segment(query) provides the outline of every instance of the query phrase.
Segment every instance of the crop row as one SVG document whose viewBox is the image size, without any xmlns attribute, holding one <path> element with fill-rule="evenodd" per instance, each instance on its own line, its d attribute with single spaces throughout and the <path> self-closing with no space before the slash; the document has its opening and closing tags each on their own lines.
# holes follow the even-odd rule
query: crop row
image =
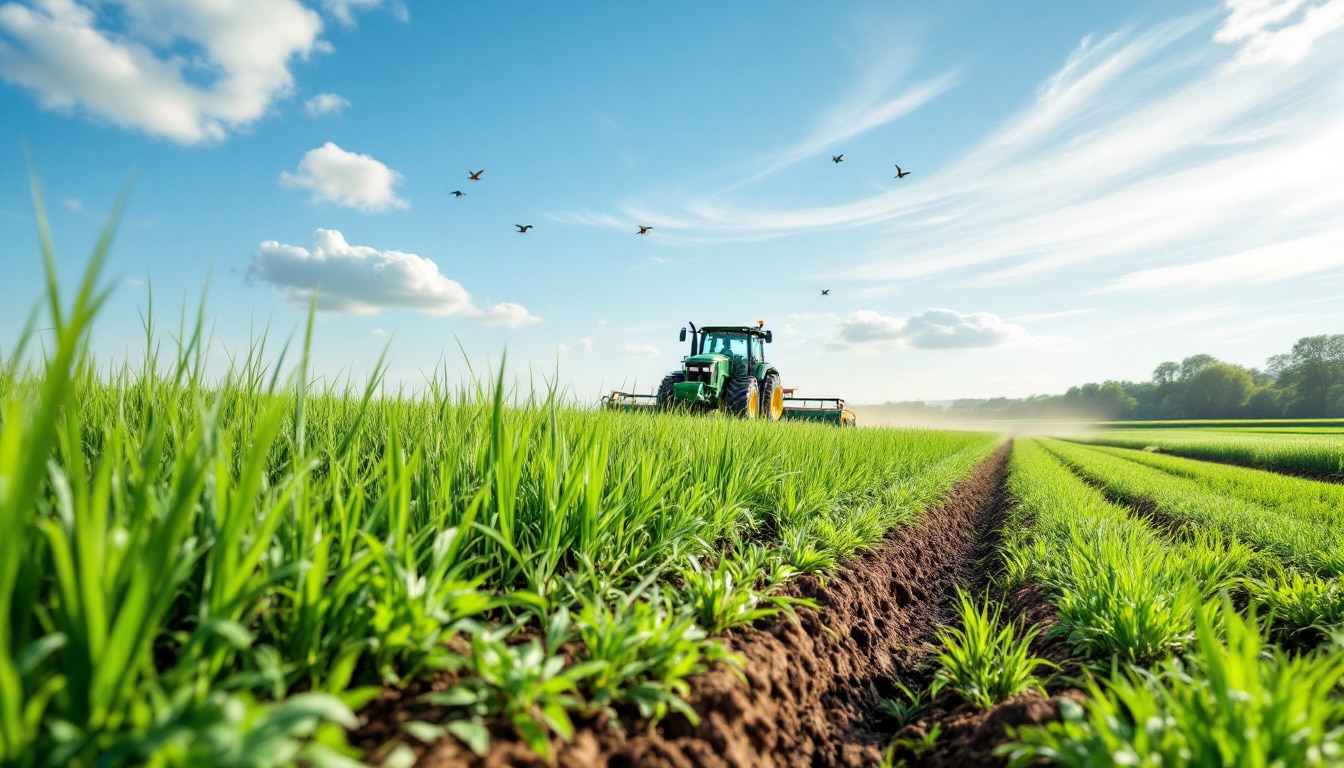
<svg viewBox="0 0 1344 768">
<path fill-rule="evenodd" d="M 1344 713 L 1337 686 L 1344 677 L 1344 655 L 1329 644 L 1299 654 L 1269 642 L 1258 618 L 1240 616 L 1228 594 L 1250 595 L 1249 612 L 1268 612 L 1267 624 L 1281 641 L 1344 619 L 1337 607 L 1333 615 L 1321 615 L 1322 595 L 1339 595 L 1335 581 L 1265 566 L 1264 557 L 1213 527 L 1190 526 L 1171 532 L 1152 526 L 1147 515 L 1107 500 L 1112 488 L 1134 489 L 1123 461 L 1099 452 L 1085 457 L 1056 441 L 1018 441 L 1008 486 L 1014 503 L 1004 545 L 1005 587 L 1029 579 L 1044 586 L 1059 618 L 1053 631 L 1065 638 L 1076 655 L 1092 662 L 1087 703 L 1061 702 L 1062 722 L 1021 730 L 1004 750 L 1018 766 L 1042 758 L 1059 765 L 1326 765 L 1338 760 Z M 1175 496 L 1161 496 L 1160 513 L 1169 514 L 1183 508 Z M 1317 631 L 1311 644 L 1308 649 L 1326 639 Z"/>
<path fill-rule="evenodd" d="M 58 341 L 33 367 L 17 349 L 0 370 L 0 616 L 0 761 L 8 765 L 348 763 L 358 755 L 343 743 L 356 711 L 386 687 L 448 673 L 454 684 L 428 701 L 447 712 L 444 723 L 410 725 L 423 740 L 447 731 L 484 750 L 488 722 L 504 721 L 539 752 L 573 732 L 571 713 L 627 708 L 653 720 L 685 707 L 686 678 L 714 659 L 737 664 L 710 635 L 793 606 L 775 592 L 792 575 L 825 571 L 934 502 L 994 448 L 992 435 L 752 424 L 714 418 L 632 417 L 574 409 L 554 392 L 525 397 L 499 378 L 461 388 L 440 370 L 419 394 L 385 393 L 377 373 L 364 385 L 316 389 L 307 378 L 306 338 L 291 375 L 261 340 L 236 355 L 222 378 L 207 380 L 203 323 L 179 329 L 176 354 L 160 357 L 152 313 L 146 323 L 146 357 L 136 365 L 98 371 L 84 350 L 102 295 L 95 288 L 100 250 L 71 306 L 58 308 L 54 277 L 50 307 Z"/>
<path fill-rule="evenodd" d="M 1317 432 L 1292 432 L 1210 429 L 1121 429 L 1104 431 L 1089 437 L 1088 441 L 1097 444 L 1126 448 L 1155 450 L 1180 456 L 1252 467 L 1286 473 L 1328 478 L 1344 478 L 1344 435 L 1337 426 Z"/>
<path fill-rule="evenodd" d="M 1244 542 L 1297 568 L 1332 576 L 1344 573 L 1344 529 L 1335 524 L 1326 510 L 1309 505 L 1299 508 L 1291 504 L 1272 506 L 1253 502 L 1248 498 L 1263 476 L 1247 472 L 1244 493 L 1236 489 L 1236 480 L 1230 480 L 1231 488 L 1219 489 L 1198 479 L 1182 476 L 1142 463 L 1134 451 L 1127 456 L 1062 441 L 1048 440 L 1045 446 L 1083 477 L 1105 489 L 1107 493 L 1128 504 L 1153 507 L 1170 520 L 1216 531 Z M 1229 473 L 1219 479 L 1229 483 Z"/>
</svg>

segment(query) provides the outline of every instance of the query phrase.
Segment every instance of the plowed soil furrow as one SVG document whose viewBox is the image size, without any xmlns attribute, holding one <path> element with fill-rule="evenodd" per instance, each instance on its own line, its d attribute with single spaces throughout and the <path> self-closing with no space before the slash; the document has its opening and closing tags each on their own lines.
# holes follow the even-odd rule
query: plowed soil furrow
<svg viewBox="0 0 1344 768">
<path fill-rule="evenodd" d="M 880 550 L 849 562 L 823 585 L 810 576 L 794 581 L 791 593 L 816 600 L 820 610 L 800 609 L 798 624 L 783 619 L 730 635 L 732 650 L 746 658 L 746 686 L 728 669 L 716 669 L 694 678 L 689 702 L 701 719 L 697 727 L 674 715 L 653 729 L 584 729 L 558 751 L 558 765 L 623 767 L 872 766 L 891 733 L 885 732 L 876 708 L 882 698 L 895 694 L 891 680 L 912 677 L 927 658 L 937 628 L 953 619 L 951 608 L 957 587 L 977 584 L 977 549 L 993 526 L 996 504 L 1001 503 L 1011 443 L 1002 446 L 953 491 L 944 503 L 925 512 L 917 523 L 891 530 Z M 496 739 L 486 757 L 480 759 L 450 738 L 428 752 L 421 763 L 430 766 L 541 766 L 545 764 L 520 744 Z"/>
</svg>

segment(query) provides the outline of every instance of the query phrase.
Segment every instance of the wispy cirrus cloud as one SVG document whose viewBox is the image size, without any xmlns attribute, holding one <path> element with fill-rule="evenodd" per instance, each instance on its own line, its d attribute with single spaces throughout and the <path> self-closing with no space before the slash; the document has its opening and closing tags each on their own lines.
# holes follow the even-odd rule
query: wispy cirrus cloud
<svg viewBox="0 0 1344 768">
<path fill-rule="evenodd" d="M 1262 0 L 1227 0 L 1230 13 L 1213 38 L 1219 42 L 1241 45 L 1239 56 L 1244 63 L 1280 62 L 1294 63 L 1306 57 L 1317 40 L 1344 26 L 1344 2 L 1333 0 L 1318 2 Z"/>
<path fill-rule="evenodd" d="M 625 216 L 654 224 L 669 242 L 749 241 L 858 228 L 870 244 L 834 267 L 828 277 L 873 283 L 956 277 L 971 286 L 988 287 L 1041 279 L 1066 272 L 1097 285 L 1126 285 L 1124 274 L 1219 259 L 1255 249 L 1293 253 L 1291 243 L 1321 237 L 1329 241 L 1344 228 L 1344 118 L 1344 36 L 1336 19 L 1344 0 L 1229 0 L 1226 6 L 1147 27 L 1085 38 L 1027 104 L 942 168 L 920 167 L 916 176 L 866 196 L 828 205 L 761 203 L 743 183 L 689 197 L 687 201 L 620 205 Z M 782 159 L 819 152 L 823 142 L 806 140 L 777 154 Z M 745 181 L 770 173 L 777 160 L 767 159 Z M 1329 268 L 1328 258 L 1303 262 Z M 589 223 L 601 223 L 601 213 L 587 215 Z M 1291 48 L 1292 55 L 1266 53 Z"/>
<path fill-rule="evenodd" d="M 1315 273 L 1344 268 L 1344 226 L 1339 230 L 1246 250 L 1226 256 L 1195 262 L 1135 271 L 1115 279 L 1098 292 L 1148 291 L 1206 287 L 1231 284 L 1264 284 L 1284 281 Z"/>
</svg>

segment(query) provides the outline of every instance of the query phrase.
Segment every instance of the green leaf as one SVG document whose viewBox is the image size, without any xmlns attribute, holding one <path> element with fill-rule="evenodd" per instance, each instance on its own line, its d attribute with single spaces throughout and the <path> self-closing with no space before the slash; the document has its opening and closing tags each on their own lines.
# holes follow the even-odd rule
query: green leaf
<svg viewBox="0 0 1344 768">
<path fill-rule="evenodd" d="M 481 700 L 480 694 L 465 686 L 459 685 L 442 692 L 432 693 L 424 696 L 420 699 L 427 703 L 439 706 L 456 707 L 470 706 Z"/>
<path fill-rule="evenodd" d="M 477 719 L 452 721 L 444 726 L 447 731 L 455 736 L 470 748 L 477 756 L 485 756 L 489 746 L 489 732 L 485 725 Z"/>
<path fill-rule="evenodd" d="M 416 753 L 411 748 L 404 744 L 400 744 L 395 747 L 381 763 L 382 768 L 412 768 L 418 760 Z"/>
<path fill-rule="evenodd" d="M 444 726 L 436 725 L 421 720 L 413 720 L 402 724 L 402 730 L 426 744 L 432 744 L 441 739 L 446 730 Z"/>
</svg>

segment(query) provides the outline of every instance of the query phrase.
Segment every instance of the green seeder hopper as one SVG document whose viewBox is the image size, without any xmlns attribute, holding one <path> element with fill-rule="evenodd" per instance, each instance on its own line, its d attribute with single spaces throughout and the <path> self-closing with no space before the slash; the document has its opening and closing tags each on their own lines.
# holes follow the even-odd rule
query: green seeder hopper
<svg viewBox="0 0 1344 768">
<path fill-rule="evenodd" d="M 697 412 L 718 411 L 749 419 L 762 418 L 772 421 L 815 421 L 850 427 L 857 425 L 854 412 L 846 408 L 844 399 L 833 397 L 796 397 L 792 388 L 784 388 L 777 368 L 764 359 L 764 344 L 772 343 L 773 333 L 763 329 L 763 321 L 756 326 L 709 326 L 698 328 L 692 323 L 679 334 L 682 342 L 690 341 L 689 354 L 683 358 L 681 369 L 665 376 L 655 395 L 613 391 L 602 399 L 603 407 L 611 410 L 652 411 L 684 410 Z"/>
</svg>

